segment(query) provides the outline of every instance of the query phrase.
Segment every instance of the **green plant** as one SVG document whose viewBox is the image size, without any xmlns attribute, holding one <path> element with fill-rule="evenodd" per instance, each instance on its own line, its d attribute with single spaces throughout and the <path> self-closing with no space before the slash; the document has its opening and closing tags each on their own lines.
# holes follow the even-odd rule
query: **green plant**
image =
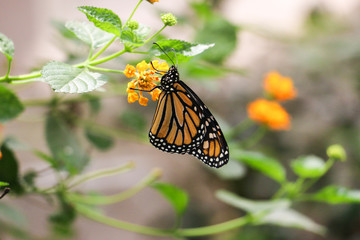
<svg viewBox="0 0 360 240">
<path fill-rule="evenodd" d="M 34 106 L 41 106 L 47 109 L 45 128 L 49 154 L 29 146 L 28 150 L 46 163 L 58 179 L 55 185 L 45 189 L 38 187 L 35 182 L 39 172 L 20 173 L 15 154 L 19 143 L 11 137 L 3 141 L 1 149 L 2 157 L 0 164 L 0 188 L 10 187 L 13 194 L 19 197 L 30 194 L 37 194 L 51 200 L 58 209 L 48 218 L 52 224 L 54 236 L 69 236 L 73 233 L 72 224 L 79 215 L 110 226 L 147 235 L 179 238 L 212 235 L 248 225 L 253 226 L 268 224 L 301 229 L 321 235 L 325 235 L 325 228 L 298 211 L 293 206 L 312 201 L 331 204 L 360 203 L 360 191 L 334 185 L 326 186 L 315 192 L 310 191 L 311 187 L 331 169 L 338 160 L 345 161 L 345 151 L 340 145 L 330 146 L 327 150 L 328 157 L 326 161 L 316 156 L 308 155 L 290 161 L 290 167 L 296 176 L 296 180 L 289 180 L 286 168 L 276 159 L 257 152 L 245 150 L 255 146 L 272 127 L 264 121 L 259 127 L 252 121 L 248 119 L 229 129 L 226 133 L 230 145 L 232 158 L 230 164 L 214 172 L 221 177 L 236 176 L 240 172 L 232 172 L 241 163 L 253 169 L 279 184 L 279 188 L 269 200 L 257 201 L 243 198 L 223 189 L 216 192 L 217 199 L 246 212 L 242 216 L 215 225 L 192 228 L 182 228 L 181 221 L 188 205 L 189 197 L 185 191 L 171 184 L 159 182 L 162 170 L 156 168 L 132 187 L 115 195 L 105 195 L 75 192 L 73 188 L 88 181 L 130 171 L 135 167 L 131 161 L 118 167 L 87 173 L 82 173 L 92 157 L 74 129 L 81 129 L 87 141 L 87 145 L 100 151 L 110 149 L 115 138 L 130 138 L 143 143 L 146 135 L 142 116 L 135 112 L 125 112 L 121 117 L 121 122 L 125 127 L 116 129 L 102 125 L 89 118 L 99 115 L 102 99 L 109 96 L 125 96 L 125 84 L 111 79 L 110 74 L 123 74 L 124 70 L 102 67 L 97 66 L 108 62 L 126 54 L 141 54 L 147 57 L 151 54 L 170 62 L 167 56 L 149 45 L 153 41 L 158 41 L 172 59 L 176 57 L 179 63 L 183 63 L 186 68 L 185 74 L 204 77 L 221 75 L 229 71 L 222 63 L 235 47 L 238 28 L 219 15 L 213 12 L 206 3 L 193 4 L 193 8 L 206 23 L 195 38 L 203 44 L 164 38 L 161 34 L 166 27 L 176 24 L 176 20 L 172 14 L 161 15 L 164 25 L 152 35 L 150 28 L 133 20 L 134 13 L 144 0 L 140 0 L 125 22 L 111 10 L 102 8 L 83 6 L 78 9 L 86 15 L 90 23 L 71 21 L 61 27 L 63 34 L 71 39 L 76 38 L 89 47 L 88 55 L 85 60 L 75 64 L 53 61 L 43 66 L 41 70 L 18 76 L 11 75 L 11 65 L 14 55 L 14 45 L 11 40 L 0 33 L 0 50 L 6 57 L 8 64 L 7 72 L 0 78 L 0 123 L 5 123 L 18 117 L 24 109 Z M 151 187 L 160 193 L 171 205 L 174 209 L 176 217 L 173 228 L 162 229 L 138 225 L 108 217 L 98 210 L 101 206 L 120 202 L 130 198 L 146 187 Z M 20 225 L 24 221 L 18 211 L 0 202 L 0 234 L 8 234 L 20 239 L 37 239 L 38 237 L 29 235 Z M 29 84 L 39 81 L 47 83 L 55 92 L 50 99 L 21 101 L 9 87 L 12 84 Z M 224 30 L 220 37 L 214 39 L 220 46 L 205 42 L 206 37 L 217 33 L 219 29 Z M 245 131 L 255 127 L 256 131 L 244 141 L 238 138 Z M 90 110 L 86 113 L 81 112 L 78 106 L 85 103 Z M 108 48 L 117 42 L 115 53 Z M 95 91 L 102 87 L 106 87 L 106 92 Z M 241 70 L 231 69 L 235 72 L 243 74 Z M 69 93 L 82 94 L 68 96 Z"/>
</svg>

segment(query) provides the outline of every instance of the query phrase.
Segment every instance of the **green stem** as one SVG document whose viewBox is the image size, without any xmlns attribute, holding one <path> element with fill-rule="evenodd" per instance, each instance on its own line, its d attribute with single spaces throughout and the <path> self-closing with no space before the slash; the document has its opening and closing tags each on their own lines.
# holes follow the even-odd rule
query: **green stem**
<svg viewBox="0 0 360 240">
<path fill-rule="evenodd" d="M 90 65 L 97 65 L 110 60 L 123 54 L 128 51 L 126 50 L 128 49 L 124 49 L 120 51 L 108 56 L 95 61 L 91 61 L 87 64 Z"/>
<path fill-rule="evenodd" d="M 224 134 L 230 139 L 232 139 L 240 134 L 246 130 L 250 127 L 254 125 L 254 122 L 250 119 L 248 118 L 244 120 L 231 129 L 228 134 Z"/>
<path fill-rule="evenodd" d="M 94 60 L 102 53 L 116 40 L 117 36 L 114 36 L 107 44 L 92 57 L 91 56 L 90 61 L 93 61 Z"/>
<path fill-rule="evenodd" d="M 156 37 L 164 30 L 167 25 L 164 25 L 162 28 L 151 37 L 148 39 L 144 41 L 144 44 L 148 43 L 150 41 Z"/>
<path fill-rule="evenodd" d="M 12 60 L 11 59 L 7 59 L 9 60 L 8 63 L 8 67 L 7 72 L 4 78 L 7 79 L 8 79 L 8 77 L 10 73 L 11 66 Z"/>
<path fill-rule="evenodd" d="M 96 71 L 108 72 L 115 73 L 122 73 L 125 72 L 121 70 L 109 69 L 103 68 L 91 66 L 87 66 L 88 68 Z"/>
<path fill-rule="evenodd" d="M 129 189 L 118 194 L 113 195 L 109 196 L 88 196 L 80 195 L 76 193 L 68 193 L 68 197 L 71 202 L 82 203 L 80 204 L 99 205 L 107 205 L 117 203 L 125 200 L 130 198 L 139 192 L 143 189 L 151 184 L 160 178 L 162 174 L 162 171 L 158 169 L 154 169 L 150 174 L 133 187 Z"/>
<path fill-rule="evenodd" d="M 88 218 L 100 223 L 117 228 L 126 230 L 146 235 L 167 237 L 171 236 L 175 237 L 188 236 L 186 237 L 195 236 L 202 236 L 214 234 L 219 233 L 241 227 L 249 223 L 250 222 L 249 218 L 245 217 L 235 219 L 222 223 L 204 227 L 183 229 L 179 229 L 175 231 L 166 229 L 160 229 L 138 225 L 122 221 L 102 215 L 101 213 L 97 212 L 90 208 L 79 204 L 75 204 L 75 208 L 79 213 Z"/>
<path fill-rule="evenodd" d="M 41 75 L 40 71 L 38 71 L 31 73 L 22 75 L 14 76 L 9 76 L 5 78 L 5 76 L 0 78 L 0 81 L 4 81 L 5 80 L 9 81 L 20 80 L 30 79 L 34 78 L 41 77 Z"/>
<path fill-rule="evenodd" d="M 139 1 L 134 9 L 131 14 L 129 18 L 128 18 L 126 22 L 122 27 L 123 30 L 127 25 L 128 23 L 132 18 L 135 12 L 139 6 L 142 2 L 144 0 L 139 0 Z"/>
<path fill-rule="evenodd" d="M 244 147 L 246 148 L 250 148 L 254 146 L 260 141 L 267 131 L 267 127 L 263 125 L 261 126 L 259 126 L 259 127 L 253 135 L 243 143 Z"/>
<path fill-rule="evenodd" d="M 97 171 L 91 172 L 82 176 L 79 177 L 76 181 L 71 184 L 69 184 L 67 188 L 69 189 L 77 186 L 87 181 L 92 180 L 99 178 L 108 176 L 125 172 L 130 170 L 134 168 L 134 166 L 135 166 L 133 162 L 130 162 L 122 166 L 116 168 L 104 169 Z"/>
</svg>

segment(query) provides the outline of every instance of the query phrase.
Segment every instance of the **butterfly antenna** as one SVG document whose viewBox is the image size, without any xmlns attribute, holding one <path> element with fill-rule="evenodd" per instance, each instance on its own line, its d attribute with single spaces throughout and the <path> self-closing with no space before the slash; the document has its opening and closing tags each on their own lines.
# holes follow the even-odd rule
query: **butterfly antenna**
<svg viewBox="0 0 360 240">
<path fill-rule="evenodd" d="M 178 68 L 178 61 L 176 53 L 174 48 L 172 48 L 172 50 L 174 53 L 176 61 L 176 68 Z"/>
<path fill-rule="evenodd" d="M 175 64 L 171 58 L 169 56 L 164 50 L 158 43 L 154 42 L 153 44 L 157 45 L 162 52 L 168 57 L 173 64 L 174 66 Z"/>
</svg>

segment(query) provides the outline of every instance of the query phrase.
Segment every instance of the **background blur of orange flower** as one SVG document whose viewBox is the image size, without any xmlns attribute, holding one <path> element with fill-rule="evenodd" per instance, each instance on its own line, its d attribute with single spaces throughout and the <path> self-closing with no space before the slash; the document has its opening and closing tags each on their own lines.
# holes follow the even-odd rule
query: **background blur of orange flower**
<svg viewBox="0 0 360 240">
<path fill-rule="evenodd" d="M 249 118 L 255 121 L 266 125 L 274 130 L 286 130 L 290 129 L 290 117 L 286 110 L 277 102 L 264 99 L 257 99 L 249 104 L 247 107 Z"/>
<path fill-rule="evenodd" d="M 146 0 L 149 2 L 153 4 L 153 3 L 158 2 L 160 1 L 158 0 Z"/>
<path fill-rule="evenodd" d="M 265 91 L 277 100 L 282 101 L 293 99 L 296 95 L 296 89 L 295 89 L 291 78 L 282 76 L 282 75 L 277 72 L 273 71 L 274 72 L 269 72 L 266 76 L 264 80 L 264 85 Z"/>
</svg>

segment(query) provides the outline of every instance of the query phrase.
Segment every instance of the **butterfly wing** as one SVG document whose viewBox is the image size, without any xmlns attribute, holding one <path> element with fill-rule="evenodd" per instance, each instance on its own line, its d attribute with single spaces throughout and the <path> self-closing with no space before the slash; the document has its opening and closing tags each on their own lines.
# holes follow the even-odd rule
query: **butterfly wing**
<svg viewBox="0 0 360 240">
<path fill-rule="evenodd" d="M 189 153 L 193 155 L 211 167 L 219 168 L 227 163 L 229 159 L 229 149 L 226 141 L 219 125 L 214 117 L 210 111 L 202 101 L 184 82 L 180 81 L 179 84 L 187 91 L 191 98 L 195 100 L 195 105 L 197 105 L 200 110 L 199 113 L 204 116 L 205 134 L 201 145 L 197 147 L 192 149 Z"/>
<path fill-rule="evenodd" d="M 200 108 L 193 96 L 183 86 L 178 83 L 173 84 L 174 91 L 168 92 L 164 91 L 160 94 L 157 106 L 149 133 L 150 142 L 157 148 L 163 151 L 182 154 L 186 153 L 190 153 L 193 149 L 198 147 L 202 144 L 205 133 L 205 126 L 204 115 L 201 113 Z"/>
</svg>

